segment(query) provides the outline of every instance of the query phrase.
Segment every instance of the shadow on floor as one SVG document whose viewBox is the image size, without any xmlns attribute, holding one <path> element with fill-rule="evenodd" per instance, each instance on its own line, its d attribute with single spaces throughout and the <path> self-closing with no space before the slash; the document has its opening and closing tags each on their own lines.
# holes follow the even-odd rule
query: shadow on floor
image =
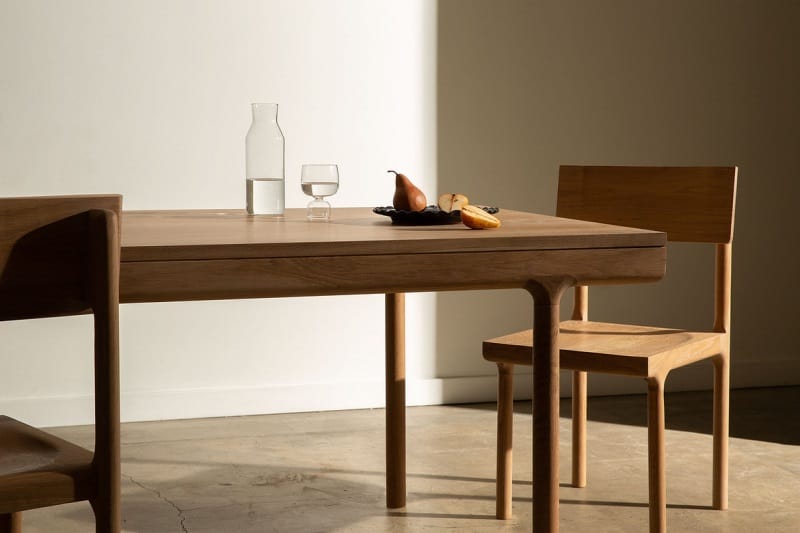
<svg viewBox="0 0 800 533">
<path fill-rule="evenodd" d="M 800 402 L 800 386 L 736 389 L 731 391 L 730 420 L 730 437 L 793 445 L 800 445 L 800 416 L 796 413 Z M 676 392 L 666 393 L 666 429 L 712 434 L 712 395 L 710 391 L 694 392 Z M 588 420 L 646 427 L 646 395 L 627 395 L 622 396 L 590 397 L 588 405 Z M 567 398 L 561 400 L 561 417 L 569 419 L 571 400 Z M 515 412 L 521 413 L 530 412 L 530 402 L 515 402 Z"/>
</svg>

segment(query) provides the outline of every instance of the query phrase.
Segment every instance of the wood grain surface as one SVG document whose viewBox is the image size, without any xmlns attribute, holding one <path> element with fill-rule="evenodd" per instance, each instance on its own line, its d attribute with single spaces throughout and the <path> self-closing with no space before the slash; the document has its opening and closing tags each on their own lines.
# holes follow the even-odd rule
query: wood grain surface
<svg viewBox="0 0 800 533">
<path fill-rule="evenodd" d="M 542 250 L 549 249 L 654 246 L 664 246 L 664 236 L 655 232 L 501 209 L 497 216 L 502 220 L 503 227 L 490 230 L 472 230 L 461 224 L 442 226 L 394 226 L 388 218 L 373 213 L 370 208 L 334 208 L 330 223 L 310 222 L 305 218 L 305 209 L 287 209 L 284 219 L 250 216 L 240 210 L 125 211 L 122 215 L 122 262 L 141 261 L 267 257 L 295 257 L 345 255 L 404 254 L 476 251 Z"/>
</svg>

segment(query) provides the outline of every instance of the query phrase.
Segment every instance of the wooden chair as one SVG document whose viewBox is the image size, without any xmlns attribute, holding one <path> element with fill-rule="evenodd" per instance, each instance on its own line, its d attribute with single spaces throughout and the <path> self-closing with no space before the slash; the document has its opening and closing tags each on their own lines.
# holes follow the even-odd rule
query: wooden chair
<svg viewBox="0 0 800 533">
<path fill-rule="evenodd" d="M 97 532 L 120 532 L 120 444 L 118 343 L 119 217 L 121 206 L 121 196 L 65 196 L 54 197 L 0 198 L 0 320 L 30 319 L 92 313 L 94 321 L 95 445 L 92 452 L 6 416 L 0 416 L 0 532 L 20 532 L 22 511 L 88 499 L 94 509 Z"/>
<path fill-rule="evenodd" d="M 707 332 L 694 332 L 672 329 L 594 322 L 588 320 L 588 287 L 576 287 L 572 319 L 561 323 L 558 338 L 561 368 L 573 370 L 572 423 L 572 485 L 582 488 L 586 483 L 586 400 L 587 372 L 600 372 L 645 378 L 648 390 L 648 442 L 650 531 L 666 531 L 666 500 L 664 426 L 664 382 L 670 370 L 704 359 L 711 359 L 714 369 L 713 465 L 713 508 L 727 509 L 727 477 L 731 256 L 737 169 L 733 167 L 626 167 L 562 166 L 560 170 L 557 207 L 557 216 L 667 232 L 668 241 L 712 243 L 716 245 L 714 326 Z M 512 458 L 513 366 L 532 364 L 532 329 L 484 341 L 483 357 L 498 364 L 497 518 L 506 519 L 511 517 Z"/>
</svg>

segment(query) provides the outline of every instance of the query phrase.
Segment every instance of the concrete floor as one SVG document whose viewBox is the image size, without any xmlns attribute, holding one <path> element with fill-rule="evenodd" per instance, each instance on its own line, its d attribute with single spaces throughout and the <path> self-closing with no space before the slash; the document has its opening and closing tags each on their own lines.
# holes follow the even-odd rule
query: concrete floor
<svg viewBox="0 0 800 533">
<path fill-rule="evenodd" d="M 494 520 L 494 404 L 408 408 L 408 507 L 390 512 L 384 506 L 384 410 L 365 410 L 124 424 L 123 430 L 123 512 L 125 532 L 286 532 L 351 531 L 362 532 L 443 530 L 466 531 L 525 531 L 531 528 L 531 463 L 529 402 L 519 402 L 515 418 L 516 432 L 514 520 L 503 522 Z M 730 510 L 722 512 L 711 510 L 711 478 L 710 393 L 673 393 L 667 397 L 668 528 L 676 532 L 800 532 L 800 416 L 800 387 L 733 391 L 730 454 Z M 561 419 L 561 531 L 647 531 L 645 396 L 628 396 L 590 399 L 588 488 L 569 488 L 569 419 Z M 94 531 L 90 506 L 80 503 L 25 513 L 24 532 L 68 533 Z M 54 430 L 61 436 L 83 444 L 91 443 L 91 430 L 82 426 Z M 566 401 L 561 413 L 570 413 Z"/>
</svg>

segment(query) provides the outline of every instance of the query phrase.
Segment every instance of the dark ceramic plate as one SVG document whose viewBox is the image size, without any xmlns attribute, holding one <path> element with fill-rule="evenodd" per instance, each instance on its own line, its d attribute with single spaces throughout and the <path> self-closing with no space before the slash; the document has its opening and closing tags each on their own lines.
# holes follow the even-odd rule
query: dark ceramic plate
<svg viewBox="0 0 800 533">
<path fill-rule="evenodd" d="M 390 217 L 393 224 L 410 226 L 423 225 L 438 225 L 455 224 L 460 222 L 460 211 L 454 211 L 449 213 L 441 210 L 438 206 L 431 205 L 420 211 L 413 211 L 397 210 L 390 206 L 384 207 L 376 207 L 372 210 L 377 214 Z M 479 206 L 490 215 L 499 212 L 499 208 L 495 207 Z"/>
</svg>

